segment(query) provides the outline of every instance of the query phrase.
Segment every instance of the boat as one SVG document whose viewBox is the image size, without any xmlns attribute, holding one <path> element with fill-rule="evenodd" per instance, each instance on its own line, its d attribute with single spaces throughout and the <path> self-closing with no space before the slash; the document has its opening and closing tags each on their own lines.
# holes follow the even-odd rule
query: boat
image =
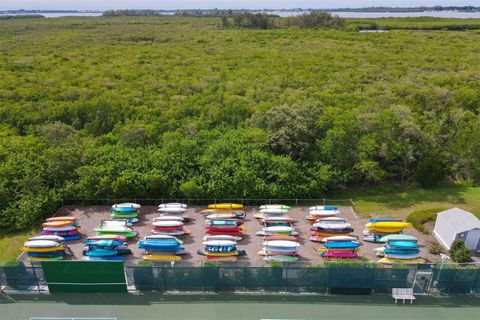
<svg viewBox="0 0 480 320">
<path fill-rule="evenodd" d="M 33 252 L 49 252 L 65 250 L 63 245 L 57 245 L 59 246 L 49 247 L 23 247 L 22 250 L 28 253 Z"/>
<path fill-rule="evenodd" d="M 207 220 L 203 223 L 206 225 L 211 226 L 239 226 L 243 224 L 243 222 L 242 220 L 234 219 L 217 219 L 213 220 Z"/>
<path fill-rule="evenodd" d="M 380 238 L 379 241 L 380 242 L 399 241 L 417 241 L 417 239 L 415 236 L 404 234 L 390 234 L 392 235 L 387 235 Z"/>
<path fill-rule="evenodd" d="M 96 248 L 93 250 L 84 250 L 83 253 L 86 256 L 100 257 L 107 256 L 114 256 L 118 254 L 117 250 L 111 249 Z"/>
<path fill-rule="evenodd" d="M 394 259 L 413 259 L 420 258 L 420 254 L 419 253 L 403 254 L 385 253 L 384 252 L 384 257 Z"/>
<path fill-rule="evenodd" d="M 324 244 L 325 248 L 332 249 L 334 249 L 339 248 L 337 249 L 346 248 L 358 248 L 360 245 L 360 243 L 356 241 L 346 241 L 344 242 L 328 242 Z"/>
<path fill-rule="evenodd" d="M 159 205 L 158 204 L 158 208 L 188 208 L 188 206 L 187 204 L 179 203 L 164 203 Z"/>
<path fill-rule="evenodd" d="M 178 249 L 181 248 L 181 244 L 175 239 L 151 239 L 147 240 L 142 240 L 138 241 L 137 245 L 140 249 L 149 250 L 159 250 L 157 251 L 166 250 L 173 251 Z"/>
<path fill-rule="evenodd" d="M 416 242 L 408 241 L 390 241 L 386 243 L 386 247 L 388 248 L 399 249 L 414 249 L 418 248 L 418 246 Z"/>
<path fill-rule="evenodd" d="M 28 241 L 39 241 L 44 240 L 53 241 L 59 243 L 64 241 L 64 238 L 59 236 L 51 235 L 43 235 L 39 236 L 35 236 L 28 239 Z"/>
<path fill-rule="evenodd" d="M 44 248 L 55 247 L 60 245 L 57 241 L 49 240 L 29 240 L 24 243 L 24 247 L 35 248 Z"/>
<path fill-rule="evenodd" d="M 60 251 L 41 252 L 29 252 L 28 255 L 30 257 L 37 257 L 50 258 L 54 257 L 63 256 L 65 255 L 65 251 L 63 250 L 58 250 Z"/>
<path fill-rule="evenodd" d="M 358 241 L 358 240 L 356 236 L 329 236 L 331 237 L 326 237 L 322 240 L 325 242 L 336 242 L 353 241 Z"/>
<path fill-rule="evenodd" d="M 294 228 L 290 226 L 273 226 L 269 227 L 266 227 L 262 228 L 262 231 L 276 233 L 289 233 L 295 230 L 294 229 Z"/>
<path fill-rule="evenodd" d="M 343 229 L 343 230 L 351 228 L 351 224 L 346 222 L 334 222 L 336 223 L 330 222 L 317 222 L 313 224 L 314 229 L 315 228 L 319 228 L 324 230 L 331 229 L 335 229 L 335 230 L 339 229 Z"/>
<path fill-rule="evenodd" d="M 138 209 L 136 209 L 132 207 L 112 207 L 109 211 L 112 213 L 126 213 L 124 214 L 131 213 L 138 213 Z"/>
<path fill-rule="evenodd" d="M 295 262 L 299 260 L 299 257 L 295 256 L 279 255 L 275 255 L 277 256 L 265 256 L 263 259 L 264 261 L 269 262 Z"/>
<path fill-rule="evenodd" d="M 161 220 L 155 220 L 154 222 L 153 220 L 152 226 L 157 227 L 166 227 L 164 228 L 173 227 L 177 227 L 177 228 L 182 226 L 185 224 L 181 221 L 175 221 L 169 220 L 165 221 Z"/>
<path fill-rule="evenodd" d="M 44 227 L 43 230 L 46 231 L 51 231 L 56 232 L 65 231 L 76 230 L 80 227 L 73 225 L 66 225 L 68 226 L 54 227 Z"/>
<path fill-rule="evenodd" d="M 116 204 L 112 205 L 112 208 L 132 208 L 137 210 L 141 208 L 141 206 L 140 204 L 132 203 L 119 203 L 121 204 Z"/>
<path fill-rule="evenodd" d="M 264 241 L 262 245 L 265 246 L 271 247 L 288 248 L 297 248 L 301 245 L 299 243 L 295 241 L 281 240 L 274 240 L 272 241 Z"/>
<path fill-rule="evenodd" d="M 211 235 L 209 236 L 205 236 L 203 239 L 203 241 L 217 240 L 224 240 L 235 241 L 239 241 L 243 238 L 237 236 L 225 235 Z"/>
<path fill-rule="evenodd" d="M 51 217 L 46 219 L 47 222 L 60 221 L 78 221 L 78 219 L 77 217 L 69 216 L 58 216 L 56 217 Z"/>
<path fill-rule="evenodd" d="M 42 230 L 41 235 L 54 235 L 63 237 L 66 236 L 70 235 L 74 235 L 78 234 L 78 231 L 75 229 L 71 230 L 65 231 L 52 231 Z"/>
<path fill-rule="evenodd" d="M 265 204 L 267 205 L 262 205 L 261 204 L 260 209 L 283 209 L 287 210 L 291 209 L 291 207 L 286 205 L 278 204 Z"/>
<path fill-rule="evenodd" d="M 176 255 L 164 254 L 166 255 L 160 254 L 149 254 L 147 255 L 143 255 L 143 259 L 147 261 L 181 261 L 182 259 L 180 256 Z"/>
<path fill-rule="evenodd" d="M 241 209 L 243 208 L 243 204 L 227 203 L 220 203 L 216 204 L 209 204 L 208 207 L 210 209 Z"/>
<path fill-rule="evenodd" d="M 261 218 L 260 221 L 265 223 L 272 222 L 286 222 L 291 223 L 293 222 L 292 218 L 291 218 L 287 216 L 266 216 L 268 217 Z"/>
<path fill-rule="evenodd" d="M 379 217 L 375 218 L 372 218 L 368 219 L 368 222 L 388 222 L 386 221 L 395 222 L 401 222 L 402 220 L 389 217 Z"/>
<path fill-rule="evenodd" d="M 260 209 L 260 211 L 258 212 L 265 214 L 281 214 L 288 213 L 289 211 L 289 209 L 272 208 L 269 208 L 265 209 Z"/>
<path fill-rule="evenodd" d="M 76 226 L 78 223 L 78 221 L 72 221 L 66 220 L 68 221 L 63 220 L 65 221 L 54 221 L 46 222 L 41 225 L 44 227 L 57 227 L 72 226 Z"/>
<path fill-rule="evenodd" d="M 294 241 L 298 242 L 299 241 L 297 237 L 286 235 L 273 235 L 271 236 L 267 236 L 263 239 L 266 241 L 284 240 L 289 241 Z"/>
<path fill-rule="evenodd" d="M 316 230 L 317 231 L 312 231 L 311 234 L 312 236 L 316 236 L 326 238 L 324 237 L 341 236 L 349 236 L 350 234 L 350 232 L 341 232 L 338 230 L 336 230 L 333 232 L 320 231 Z"/>
<path fill-rule="evenodd" d="M 213 213 L 209 214 L 205 214 L 204 218 L 212 220 L 215 219 L 234 219 L 232 218 L 239 219 L 243 219 L 245 218 L 245 214 L 243 213 Z"/>
<path fill-rule="evenodd" d="M 316 205 L 318 206 L 313 206 L 309 208 L 309 211 L 315 211 L 319 210 L 326 211 L 333 211 L 338 210 L 338 207 L 331 205 Z"/>
<path fill-rule="evenodd" d="M 380 248 L 375 248 L 374 251 L 378 253 L 398 254 L 409 254 L 418 253 L 420 252 L 419 249 L 397 249 L 382 247 L 378 247 Z"/>
<path fill-rule="evenodd" d="M 235 214 L 241 214 L 245 215 L 245 213 L 243 209 L 204 209 L 199 212 L 204 215 L 211 214 L 228 214 L 226 213 Z"/>
<path fill-rule="evenodd" d="M 104 256 L 100 257 L 92 256 L 86 256 L 81 259 L 84 261 L 117 261 L 121 262 L 126 261 L 126 258 L 121 256 Z"/>
<path fill-rule="evenodd" d="M 108 239 L 104 239 L 100 240 L 88 240 L 84 242 L 85 245 L 95 247 L 114 247 L 119 246 L 125 244 L 123 243 L 125 242 L 116 240 Z"/>
<path fill-rule="evenodd" d="M 295 256 L 298 254 L 295 250 L 295 252 L 277 252 L 262 250 L 257 253 L 257 254 L 261 256 L 277 256 L 281 255 L 290 256 Z"/>
<path fill-rule="evenodd" d="M 230 262 L 234 262 L 238 260 L 237 256 L 222 257 L 214 256 L 207 256 L 207 260 L 212 261 L 219 261 Z"/>
<path fill-rule="evenodd" d="M 329 228 L 328 229 L 324 228 L 320 228 L 316 227 L 318 228 L 312 228 L 311 231 L 311 235 L 318 236 L 325 235 L 329 236 L 338 235 L 347 235 L 353 232 L 354 230 L 351 228 L 343 228 L 339 229 Z"/>
<path fill-rule="evenodd" d="M 269 237 L 267 236 L 283 235 L 292 236 L 296 237 L 299 236 L 299 233 L 295 231 L 285 232 L 281 232 L 269 231 L 261 230 L 257 232 L 256 231 L 255 235 L 260 236 Z"/>
<path fill-rule="evenodd" d="M 94 230 L 96 231 L 98 236 L 101 236 L 111 234 L 119 235 L 124 236 L 128 238 L 136 237 L 138 235 L 137 232 L 134 231 L 130 229 L 131 230 L 127 230 L 121 231 L 118 229 L 102 229 L 104 230 L 99 229 L 98 230 Z"/>
<path fill-rule="evenodd" d="M 357 252 L 349 251 L 351 252 L 341 251 L 336 251 L 330 252 L 332 251 L 328 251 L 326 252 L 321 254 L 323 258 L 330 258 L 347 259 L 351 259 L 356 258 L 358 257 L 356 253 Z"/>
<path fill-rule="evenodd" d="M 144 240 L 161 239 L 173 239 L 179 242 L 180 243 L 182 243 L 182 241 L 174 236 L 168 235 L 148 235 L 143 238 Z"/>
<path fill-rule="evenodd" d="M 208 240 L 203 242 L 203 244 L 207 246 L 219 246 L 217 247 L 226 246 L 234 246 L 236 245 L 236 241 L 228 240 Z"/>
<path fill-rule="evenodd" d="M 388 233 L 397 233 L 403 231 L 403 229 L 412 227 L 411 223 L 396 221 L 381 221 L 379 222 L 370 222 L 366 224 L 366 228 L 371 231 L 381 232 Z"/>
<path fill-rule="evenodd" d="M 205 230 L 205 234 L 206 233 L 210 235 L 226 235 L 240 237 L 243 235 L 243 231 L 239 228 L 236 230 L 225 230 L 211 229 Z"/>
<path fill-rule="evenodd" d="M 290 254 L 294 253 L 295 255 L 298 251 L 298 248 L 294 248 L 278 247 L 269 246 L 265 246 L 261 249 L 264 251 L 268 253 L 271 252 L 275 253 Z"/>
<path fill-rule="evenodd" d="M 165 231 L 154 229 L 151 230 L 154 235 L 163 235 L 176 236 L 180 236 L 188 234 L 190 234 L 190 231 L 183 229 L 172 231 Z"/>
<path fill-rule="evenodd" d="M 322 217 L 328 217 L 335 216 L 339 214 L 339 211 L 337 210 L 312 210 L 310 211 L 309 212 L 309 216 Z"/>
<path fill-rule="evenodd" d="M 162 208 L 159 208 L 158 211 L 160 212 L 177 213 L 183 213 L 187 211 L 188 210 L 187 208 L 179 207 L 166 207 Z"/>
<path fill-rule="evenodd" d="M 229 256 L 238 256 L 240 255 L 238 250 L 225 252 L 211 252 L 203 249 L 199 249 L 197 252 L 198 254 L 206 256 L 224 257 Z"/>
<path fill-rule="evenodd" d="M 122 241 L 122 242 L 127 240 L 127 237 L 118 235 L 110 234 L 106 234 L 108 235 L 95 236 L 91 236 L 87 237 L 87 240 L 106 240 L 110 239 L 111 240 L 115 240 Z"/>
<path fill-rule="evenodd" d="M 184 222 L 185 220 L 185 218 L 181 216 L 178 216 L 167 215 L 163 216 L 156 217 L 152 220 L 155 222 L 156 221 L 177 221 Z"/>
<path fill-rule="evenodd" d="M 117 213 L 115 212 L 110 215 L 111 218 L 118 219 L 134 219 L 138 217 L 138 213 L 137 212 L 129 213 Z"/>
<path fill-rule="evenodd" d="M 52 261 L 63 260 L 64 258 L 63 256 L 49 257 L 37 257 L 29 256 L 29 260 L 32 261 Z"/>
<path fill-rule="evenodd" d="M 386 258 L 382 258 L 377 261 L 378 263 L 389 264 L 401 263 L 402 264 L 418 264 L 425 263 L 426 261 L 426 260 L 422 258 L 408 259 L 400 259 Z"/>
</svg>

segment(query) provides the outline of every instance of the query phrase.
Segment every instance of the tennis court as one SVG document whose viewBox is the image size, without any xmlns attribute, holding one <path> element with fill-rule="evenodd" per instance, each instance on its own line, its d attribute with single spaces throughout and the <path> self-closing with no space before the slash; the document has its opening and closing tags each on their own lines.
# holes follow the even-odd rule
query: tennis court
<svg viewBox="0 0 480 320">
<path fill-rule="evenodd" d="M 477 318 L 480 313 L 480 298 L 466 297 L 418 297 L 414 304 L 394 304 L 392 298 L 386 295 L 374 296 L 250 296 L 213 295 L 169 296 L 154 295 L 91 294 L 67 294 L 63 295 L 18 295 L 12 296 L 16 303 L 1 298 L 0 319 L 17 320 L 51 320 L 85 318 L 90 320 L 105 319 L 111 320 L 176 319 L 226 319 L 230 320 L 241 319 L 296 319 L 300 320 L 327 319 L 382 319 L 386 320 L 413 319 L 430 320 L 453 319 L 457 320 Z"/>
</svg>

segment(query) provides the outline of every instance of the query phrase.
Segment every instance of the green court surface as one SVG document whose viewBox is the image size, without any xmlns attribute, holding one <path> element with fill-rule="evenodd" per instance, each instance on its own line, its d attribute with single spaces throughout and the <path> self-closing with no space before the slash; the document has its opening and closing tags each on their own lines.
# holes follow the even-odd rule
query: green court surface
<svg viewBox="0 0 480 320">
<path fill-rule="evenodd" d="M 457 320 L 468 319 L 477 319 L 480 312 L 480 298 L 466 297 L 420 297 L 412 304 L 395 304 L 390 296 L 254 296 L 211 295 L 180 296 L 107 294 L 63 294 L 61 295 L 13 295 L 16 303 L 0 297 L 0 319 L 16 320 L 68 318 L 109 318 L 120 320 L 166 319 L 170 320 L 179 319 L 210 319 L 215 320 L 226 319 L 230 320 L 239 319 L 311 320 L 334 319 L 379 319 L 383 320 L 396 319 L 415 319 L 428 320 L 453 319 Z"/>
</svg>

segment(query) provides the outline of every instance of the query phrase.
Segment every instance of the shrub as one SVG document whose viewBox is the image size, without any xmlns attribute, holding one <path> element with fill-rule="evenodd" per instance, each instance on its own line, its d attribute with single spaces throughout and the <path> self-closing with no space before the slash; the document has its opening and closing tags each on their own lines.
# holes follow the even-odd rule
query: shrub
<svg viewBox="0 0 480 320">
<path fill-rule="evenodd" d="M 438 213 L 445 210 L 445 208 L 432 208 L 434 209 L 429 209 L 425 210 L 415 211 L 409 214 L 407 218 L 407 222 L 412 223 L 413 227 L 425 234 L 429 234 L 428 230 L 425 229 L 424 224 L 430 221 L 435 221 Z"/>
<path fill-rule="evenodd" d="M 302 28 L 329 28 L 342 29 L 344 26 L 344 19 L 330 14 L 325 12 L 312 12 L 310 13 L 306 13 L 302 15 L 289 17 L 285 18 L 285 22 L 287 26 L 296 26 Z"/>
<path fill-rule="evenodd" d="M 452 244 L 449 253 L 452 260 L 453 261 L 459 263 L 467 263 L 472 261 L 471 256 L 470 250 L 465 246 L 465 242 L 462 240 L 455 240 Z"/>
<path fill-rule="evenodd" d="M 437 243 L 432 243 L 431 247 L 430 245 L 429 253 L 431 254 L 438 255 L 440 254 L 442 250 L 441 246 Z"/>
</svg>

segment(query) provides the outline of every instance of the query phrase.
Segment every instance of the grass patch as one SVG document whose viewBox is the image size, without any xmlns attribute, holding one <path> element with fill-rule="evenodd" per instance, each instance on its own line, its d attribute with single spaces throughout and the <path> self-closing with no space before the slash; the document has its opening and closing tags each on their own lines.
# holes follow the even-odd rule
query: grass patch
<svg viewBox="0 0 480 320">
<path fill-rule="evenodd" d="M 35 235 L 37 232 L 32 230 L 19 233 L 10 233 L 5 230 L 0 229 L 0 260 L 15 260 L 21 252 L 21 248 L 23 247 L 23 243 L 30 237 Z"/>
<path fill-rule="evenodd" d="M 355 210 L 360 216 L 366 217 L 386 215 L 401 218 L 406 218 L 411 212 L 443 208 L 447 208 L 458 207 L 468 211 L 480 217 L 480 187 L 460 186 L 448 186 L 426 189 L 418 188 L 398 189 L 398 187 L 381 189 L 378 188 L 366 189 L 354 192 Z"/>
<path fill-rule="evenodd" d="M 425 228 L 424 224 L 431 221 L 435 221 L 438 213 L 447 209 L 444 208 L 433 208 L 435 209 L 431 209 L 416 211 L 413 212 L 408 215 L 406 221 L 412 223 L 413 227 L 425 234 L 429 233 L 427 229 Z"/>
</svg>

